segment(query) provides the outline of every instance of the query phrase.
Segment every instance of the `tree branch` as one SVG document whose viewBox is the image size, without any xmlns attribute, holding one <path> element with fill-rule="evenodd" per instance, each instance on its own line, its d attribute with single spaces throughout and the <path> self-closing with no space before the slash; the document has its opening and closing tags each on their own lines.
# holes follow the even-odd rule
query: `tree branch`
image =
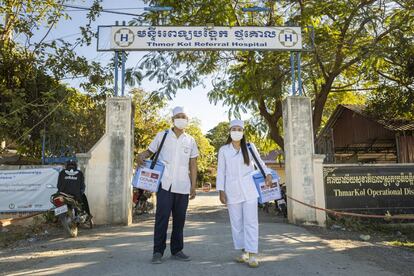
<svg viewBox="0 0 414 276">
<path fill-rule="evenodd" d="M 280 100 L 276 100 L 275 107 L 275 112 L 271 115 L 267 110 L 267 108 L 263 97 L 261 97 L 258 102 L 258 105 L 259 111 L 262 117 L 266 120 L 270 130 L 270 135 L 273 140 L 283 149 L 284 149 L 284 142 L 283 138 L 280 134 L 280 131 L 277 124 L 279 120 L 282 116 L 282 107 L 281 102 Z"/>
</svg>

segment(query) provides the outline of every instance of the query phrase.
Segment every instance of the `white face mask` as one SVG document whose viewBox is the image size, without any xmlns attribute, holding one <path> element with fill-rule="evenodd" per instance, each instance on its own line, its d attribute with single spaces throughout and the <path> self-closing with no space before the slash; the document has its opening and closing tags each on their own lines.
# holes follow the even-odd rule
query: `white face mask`
<svg viewBox="0 0 414 276">
<path fill-rule="evenodd" d="M 178 129 L 182 129 L 186 128 L 188 124 L 188 120 L 186 119 L 174 119 L 174 126 L 178 128 Z"/>
<path fill-rule="evenodd" d="M 230 135 L 232 140 L 235 141 L 240 141 L 242 139 L 244 134 L 243 131 L 230 131 Z"/>
</svg>

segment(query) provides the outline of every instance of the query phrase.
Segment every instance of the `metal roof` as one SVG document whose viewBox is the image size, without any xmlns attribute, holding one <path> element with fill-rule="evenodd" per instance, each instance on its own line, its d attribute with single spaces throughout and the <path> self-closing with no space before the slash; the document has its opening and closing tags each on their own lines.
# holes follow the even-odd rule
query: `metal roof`
<svg viewBox="0 0 414 276">
<path fill-rule="evenodd" d="M 393 131 L 403 131 L 414 130 L 414 121 L 412 120 L 403 119 L 389 120 L 385 120 L 376 118 L 365 110 L 365 106 L 361 105 L 349 105 L 346 104 L 342 105 L 338 105 L 338 107 L 340 107 L 348 109 L 370 120 L 378 123 L 385 127 L 387 129 Z"/>
</svg>

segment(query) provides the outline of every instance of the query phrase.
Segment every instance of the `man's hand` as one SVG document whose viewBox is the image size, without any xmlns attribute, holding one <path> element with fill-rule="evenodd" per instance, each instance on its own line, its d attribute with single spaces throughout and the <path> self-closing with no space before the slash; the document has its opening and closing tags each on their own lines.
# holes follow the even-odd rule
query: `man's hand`
<svg viewBox="0 0 414 276">
<path fill-rule="evenodd" d="M 142 152 L 141 154 L 138 154 L 137 163 L 137 167 L 142 167 L 144 164 L 144 160 Z"/>
<path fill-rule="evenodd" d="M 225 205 L 226 205 L 227 202 L 225 192 L 223 191 L 219 191 L 219 198 L 221 203 Z"/>
<path fill-rule="evenodd" d="M 145 151 L 143 152 L 139 154 L 138 153 L 137 160 L 137 167 L 142 167 L 144 164 L 145 159 L 150 155 L 150 152 L 149 151 Z"/>
<path fill-rule="evenodd" d="M 265 182 L 267 187 L 270 188 L 273 186 L 272 179 L 272 175 L 270 174 L 269 173 L 266 177 L 266 178 Z"/>
<path fill-rule="evenodd" d="M 188 199 L 193 200 L 196 196 L 196 188 L 195 187 L 191 187 L 190 196 L 190 198 Z"/>
</svg>

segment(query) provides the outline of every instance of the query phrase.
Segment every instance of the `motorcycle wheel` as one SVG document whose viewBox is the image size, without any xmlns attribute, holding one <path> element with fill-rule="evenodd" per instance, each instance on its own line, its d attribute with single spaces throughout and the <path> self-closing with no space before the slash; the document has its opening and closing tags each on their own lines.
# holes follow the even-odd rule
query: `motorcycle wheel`
<svg viewBox="0 0 414 276">
<path fill-rule="evenodd" d="M 147 209 L 148 211 L 152 211 L 154 208 L 154 204 L 150 202 L 148 202 L 147 205 Z"/>
<path fill-rule="evenodd" d="M 90 219 L 89 220 L 88 224 L 90 229 L 93 229 L 94 227 L 94 223 L 92 218 Z"/>
<path fill-rule="evenodd" d="M 284 217 L 287 218 L 287 208 L 286 204 L 280 204 L 279 207 Z"/>
<path fill-rule="evenodd" d="M 63 227 L 67 233 L 70 237 L 77 237 L 78 232 L 78 228 L 76 224 L 76 223 L 73 222 L 71 217 L 66 213 L 66 214 L 61 215 L 59 218 Z"/>
<path fill-rule="evenodd" d="M 75 224 L 72 224 L 71 230 L 70 232 L 70 236 L 74 238 L 77 237 L 78 233 L 78 228 L 77 224 L 73 223 Z"/>
<path fill-rule="evenodd" d="M 145 212 L 144 207 L 145 207 L 142 201 L 138 201 L 135 207 L 135 213 L 136 215 L 140 215 L 144 214 L 144 210 Z"/>
</svg>

